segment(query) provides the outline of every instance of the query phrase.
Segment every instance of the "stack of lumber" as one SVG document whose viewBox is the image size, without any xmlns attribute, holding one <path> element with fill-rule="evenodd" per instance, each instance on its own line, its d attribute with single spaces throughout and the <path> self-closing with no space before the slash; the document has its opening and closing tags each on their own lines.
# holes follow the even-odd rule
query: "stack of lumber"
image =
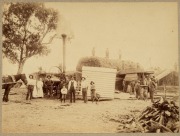
<svg viewBox="0 0 180 136">
<path fill-rule="evenodd" d="M 174 101 L 167 101 L 162 98 L 156 102 L 151 105 L 153 106 L 148 107 L 144 110 L 143 111 L 138 118 L 138 122 L 143 128 L 145 132 L 150 132 L 163 133 L 168 132 L 175 133 L 179 132 L 179 108 L 175 103 Z"/>
<path fill-rule="evenodd" d="M 179 119 L 179 106 L 176 105 L 174 101 L 168 101 L 164 99 L 161 96 L 161 99 L 160 99 L 151 105 L 147 107 L 141 112 L 137 114 L 134 113 L 129 115 L 122 116 L 122 115 L 117 119 L 111 119 L 110 121 L 118 122 L 119 124 L 118 129 L 117 127 L 118 133 L 140 133 L 138 132 L 145 133 L 179 133 L 180 124 Z"/>
<path fill-rule="evenodd" d="M 119 125 L 117 129 L 118 133 L 138 133 L 143 132 L 143 128 L 142 130 L 141 126 L 138 126 L 135 119 L 134 115 L 124 115 L 123 117 L 123 115 L 117 120 L 115 120 L 111 119 L 110 121 L 118 122 L 119 124 Z"/>
</svg>

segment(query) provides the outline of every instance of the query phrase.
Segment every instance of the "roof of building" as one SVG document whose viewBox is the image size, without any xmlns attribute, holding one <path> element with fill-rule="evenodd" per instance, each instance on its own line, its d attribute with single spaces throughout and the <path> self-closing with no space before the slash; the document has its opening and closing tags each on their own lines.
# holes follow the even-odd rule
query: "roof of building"
<svg viewBox="0 0 180 136">
<path fill-rule="evenodd" d="M 76 68 L 78 72 L 79 71 L 82 71 L 82 67 L 84 66 L 99 67 L 110 68 L 118 70 L 118 71 L 122 69 L 133 68 L 138 68 L 136 67 L 142 68 L 142 66 L 135 62 L 126 60 L 125 62 L 125 60 L 115 59 L 111 59 L 99 57 L 83 57 L 85 58 L 81 58 L 78 63 Z"/>
<path fill-rule="evenodd" d="M 99 67 L 95 67 L 83 66 L 82 69 L 83 71 L 87 71 L 98 72 L 104 72 L 115 73 L 118 71 L 116 69 L 108 68 Z"/>
<path fill-rule="evenodd" d="M 163 78 L 172 72 L 173 72 L 173 70 L 167 69 L 168 70 L 164 70 L 163 72 L 156 76 L 156 79 L 159 80 Z"/>
<path fill-rule="evenodd" d="M 127 74 L 124 79 L 125 81 L 129 81 L 138 80 L 138 78 L 137 74 Z"/>
<path fill-rule="evenodd" d="M 155 72 L 153 71 L 147 71 L 143 69 L 139 69 L 135 68 L 133 69 L 129 69 L 119 70 L 117 74 L 120 75 L 133 74 L 139 74 L 137 73 L 141 74 L 140 73 L 148 74 L 152 74 Z"/>
</svg>

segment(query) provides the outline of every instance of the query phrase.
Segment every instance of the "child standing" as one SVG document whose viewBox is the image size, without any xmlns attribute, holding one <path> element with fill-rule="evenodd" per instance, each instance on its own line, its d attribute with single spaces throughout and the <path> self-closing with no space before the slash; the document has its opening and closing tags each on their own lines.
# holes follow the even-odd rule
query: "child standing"
<svg viewBox="0 0 180 136">
<path fill-rule="evenodd" d="M 66 89 L 65 84 L 63 84 L 63 88 L 61 90 L 62 97 L 61 102 L 64 100 L 64 104 L 65 103 L 67 92 L 67 87 Z"/>
<path fill-rule="evenodd" d="M 94 102 L 94 100 L 96 100 L 95 90 L 96 92 L 95 85 L 95 84 L 92 80 L 90 83 L 91 97 L 92 102 Z"/>
</svg>

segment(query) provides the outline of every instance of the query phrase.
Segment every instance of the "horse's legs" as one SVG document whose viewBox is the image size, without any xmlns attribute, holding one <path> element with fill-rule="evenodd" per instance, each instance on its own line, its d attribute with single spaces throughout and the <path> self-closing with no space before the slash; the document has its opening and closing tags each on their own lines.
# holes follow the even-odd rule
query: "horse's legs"
<svg viewBox="0 0 180 136">
<path fill-rule="evenodd" d="M 14 85 L 9 85 L 7 88 L 6 101 L 7 103 L 9 100 L 8 98 L 9 94 L 9 93 L 11 89 L 13 86 Z"/>
<path fill-rule="evenodd" d="M 3 101 L 7 101 L 6 100 L 7 89 L 6 87 L 4 93 L 3 97 Z"/>
<path fill-rule="evenodd" d="M 3 84 L 5 85 L 2 85 L 2 89 L 4 89 L 3 99 L 1 100 L 5 101 L 5 98 L 7 90 L 7 85 Z"/>
<path fill-rule="evenodd" d="M 3 97 L 3 101 L 7 102 L 7 97 L 9 89 L 8 91 L 9 87 L 9 85 L 7 84 L 2 87 L 5 89 Z"/>
<path fill-rule="evenodd" d="M 5 88 L 4 94 L 3 97 L 3 101 L 8 102 L 8 97 L 10 90 L 12 87 L 11 85 L 7 85 Z"/>
</svg>

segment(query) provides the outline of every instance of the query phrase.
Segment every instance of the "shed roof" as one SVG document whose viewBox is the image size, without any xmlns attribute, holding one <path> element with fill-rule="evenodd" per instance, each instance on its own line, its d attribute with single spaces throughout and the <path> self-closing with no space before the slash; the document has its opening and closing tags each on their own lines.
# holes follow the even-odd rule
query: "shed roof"
<svg viewBox="0 0 180 136">
<path fill-rule="evenodd" d="M 126 81 L 138 80 L 138 78 L 137 74 L 127 74 L 124 79 Z"/>
<path fill-rule="evenodd" d="M 172 70 L 167 69 L 169 70 L 164 70 L 163 72 L 156 76 L 156 79 L 159 80 L 163 78 L 172 72 L 174 71 Z"/>
<path fill-rule="evenodd" d="M 83 71 L 87 71 L 100 72 L 107 72 L 112 73 L 110 72 L 115 73 L 118 71 L 116 69 L 108 68 L 97 67 L 93 67 L 83 66 L 82 69 Z"/>
<path fill-rule="evenodd" d="M 131 74 L 135 74 L 140 73 L 138 74 L 142 73 L 147 74 L 152 74 L 155 72 L 153 71 L 146 71 L 142 69 L 125 69 L 123 70 L 119 70 L 117 74 L 120 75 Z"/>
</svg>

